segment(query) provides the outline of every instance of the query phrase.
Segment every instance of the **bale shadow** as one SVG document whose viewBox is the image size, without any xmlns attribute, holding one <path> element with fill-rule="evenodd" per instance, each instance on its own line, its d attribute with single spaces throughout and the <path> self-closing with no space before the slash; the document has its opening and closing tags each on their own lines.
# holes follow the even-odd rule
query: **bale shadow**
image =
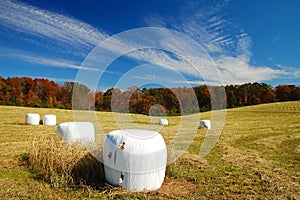
<svg viewBox="0 0 300 200">
<path fill-rule="evenodd" d="M 74 184 L 79 186 L 82 185 L 89 186 L 98 189 L 102 188 L 105 184 L 104 165 L 89 153 L 80 159 L 77 163 L 72 170 L 71 174 L 74 181 Z"/>
<path fill-rule="evenodd" d="M 21 122 L 17 121 L 15 122 L 10 122 L 4 123 L 2 124 L 11 125 L 23 125 L 21 126 L 25 125 L 30 125 L 25 123 L 26 122 Z"/>
</svg>

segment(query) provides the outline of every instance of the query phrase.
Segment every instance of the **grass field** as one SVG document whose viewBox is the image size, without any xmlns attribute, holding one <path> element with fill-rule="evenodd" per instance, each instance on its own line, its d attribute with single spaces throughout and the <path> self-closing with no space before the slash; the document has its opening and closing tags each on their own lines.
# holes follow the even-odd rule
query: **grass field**
<svg viewBox="0 0 300 200">
<path fill-rule="evenodd" d="M 210 154 L 203 159 L 198 156 L 201 144 L 207 131 L 198 129 L 196 137 L 186 153 L 167 167 L 166 177 L 162 188 L 157 191 L 134 193 L 125 191 L 105 184 L 99 180 L 99 185 L 82 184 L 57 187 L 46 180 L 39 178 L 35 172 L 31 170 L 23 163 L 24 159 L 33 148 L 32 141 L 38 137 L 53 137 L 57 135 L 55 126 L 32 126 L 24 124 L 25 113 L 37 112 L 42 116 L 46 114 L 57 114 L 58 123 L 73 121 L 73 113 L 69 110 L 0 106 L 0 199 L 89 199 L 93 198 L 114 199 L 251 199 L 300 199 L 300 102 L 286 102 L 282 103 L 265 104 L 233 109 L 227 109 L 225 125 L 218 143 Z M 99 113 L 97 115 L 100 126 L 105 134 L 118 128 L 112 113 Z M 181 117 L 168 117 L 170 126 L 164 127 L 161 132 L 167 143 L 175 136 Z M 138 125 L 145 126 L 150 123 L 150 118 L 142 115 L 128 115 Z M 201 118 L 210 118 L 211 112 L 201 113 Z"/>
</svg>

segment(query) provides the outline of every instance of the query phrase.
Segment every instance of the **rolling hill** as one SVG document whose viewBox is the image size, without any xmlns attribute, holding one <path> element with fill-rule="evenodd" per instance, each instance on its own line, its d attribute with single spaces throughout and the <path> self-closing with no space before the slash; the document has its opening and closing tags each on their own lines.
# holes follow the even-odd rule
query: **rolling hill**
<svg viewBox="0 0 300 200">
<path fill-rule="evenodd" d="M 227 109 L 225 124 L 217 144 L 211 152 L 203 159 L 198 156 L 201 145 L 205 137 L 207 130 L 198 129 L 197 134 L 187 151 L 176 161 L 167 166 L 166 178 L 162 188 L 157 191 L 151 192 L 133 193 L 101 183 L 96 187 L 89 185 L 72 185 L 60 187 L 55 187 L 40 177 L 44 174 L 39 174 L 23 163 L 24 159 L 33 148 L 32 141 L 37 137 L 56 137 L 56 126 L 46 126 L 40 125 L 36 126 L 24 125 L 25 114 L 35 112 L 41 115 L 48 114 L 57 114 L 58 123 L 73 121 L 73 112 L 69 110 L 40 108 L 31 108 L 8 106 L 0 106 L 0 199 L 7 199 L 17 198 L 26 199 L 32 198 L 57 199 L 88 199 L 92 198 L 125 199 L 167 199 L 171 198 L 178 199 L 282 199 L 300 199 L 300 102 L 285 102 L 258 105 L 231 109 Z M 119 128 L 115 120 L 116 115 L 110 112 L 97 112 L 96 116 L 104 134 Z M 160 131 L 167 143 L 175 136 L 179 126 L 181 117 L 168 117 L 170 125 L 163 127 Z M 139 126 L 147 128 L 149 123 L 154 123 L 153 119 L 143 115 L 128 114 L 127 117 Z M 211 118 L 211 112 L 200 113 L 200 118 Z"/>
</svg>

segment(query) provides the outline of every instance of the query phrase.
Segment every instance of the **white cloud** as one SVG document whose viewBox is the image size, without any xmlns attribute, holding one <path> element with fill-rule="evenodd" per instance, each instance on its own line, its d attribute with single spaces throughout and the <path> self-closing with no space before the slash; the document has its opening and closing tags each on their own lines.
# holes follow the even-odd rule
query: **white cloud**
<svg viewBox="0 0 300 200">
<path fill-rule="evenodd" d="M 32 62 L 30 63 L 40 64 L 45 66 L 49 66 L 61 68 L 67 68 L 79 70 L 98 71 L 100 70 L 96 68 L 91 68 L 82 66 L 71 62 L 67 60 L 54 58 L 47 58 L 34 56 L 22 54 L 18 54 L 16 53 L 14 54 L 10 54 L 11 57 L 20 59 L 26 62 Z"/>
<path fill-rule="evenodd" d="M 219 86 L 221 85 L 215 82 L 211 82 L 200 80 L 186 80 L 184 81 L 173 81 L 177 84 L 182 86 L 183 85 L 204 85 L 215 86 Z"/>
<path fill-rule="evenodd" d="M 287 78 L 287 76 L 291 78 L 293 78 L 300 79 L 300 68 L 298 67 L 294 67 L 278 64 L 275 65 L 280 69 L 285 72 L 281 78 Z"/>
<path fill-rule="evenodd" d="M 87 55 L 97 44 L 107 38 L 107 34 L 100 31 L 88 24 L 79 20 L 45 10 L 20 2 L 7 0 L 2 0 L 0 3 L 0 24 L 1 28 L 11 33 L 11 37 L 20 37 L 19 39 L 27 41 L 35 46 L 37 45 L 42 47 L 46 50 L 52 50 L 61 57 L 65 55 L 73 55 L 83 57 Z M 34 48 L 29 52 L 13 49 L 10 47 L 1 47 L 1 52 L 2 56 L 12 57 L 14 59 L 22 60 L 28 62 L 40 64 L 46 66 L 50 66 L 64 68 L 92 70 L 93 71 L 100 71 L 97 69 L 89 68 L 81 66 L 73 61 L 52 57 L 48 55 L 43 56 L 39 53 L 36 53 Z M 16 32 L 21 34 L 15 34 Z M 14 48 L 19 48 L 18 46 Z"/>
<path fill-rule="evenodd" d="M 175 58 L 163 51 L 149 49 L 132 52 L 129 56 L 136 59 L 147 60 L 166 69 L 195 76 L 197 80 L 193 83 L 203 83 L 199 78 L 214 85 L 222 83 L 227 84 L 241 83 L 270 80 L 284 74 L 285 70 L 276 70 L 266 66 L 254 66 L 250 64 L 251 53 L 250 49 L 252 42 L 250 37 L 239 25 L 231 23 L 220 12 L 226 2 L 206 8 L 201 7 L 195 2 L 189 2 L 188 6 L 184 8 L 179 19 L 165 18 L 155 14 L 147 16 L 143 19 L 149 24 L 147 25 L 171 28 L 190 36 L 200 44 L 204 49 L 200 57 L 194 56 L 199 54 L 196 50 L 188 47 L 192 44 L 186 43 L 186 39 L 170 38 L 166 42 L 163 40 L 159 40 L 162 46 L 173 53 L 179 52 L 183 49 L 192 55 L 188 56 Z M 70 17 L 48 11 L 22 3 L 5 0 L 0 1 L 0 26 L 45 40 L 48 43 L 40 45 L 58 45 L 62 49 L 71 47 L 71 51 L 87 53 L 100 42 L 105 40 L 109 36 L 105 33 L 100 31 L 88 24 Z M 20 59 L 50 66 L 75 69 L 96 70 L 101 71 L 106 69 L 96 69 L 87 65 L 83 67 L 73 62 L 62 59 L 53 59 L 31 55 L 21 54 L 15 56 Z M 115 40 L 107 45 L 105 50 L 116 54 L 125 52 L 135 46 L 134 37 L 126 41 L 121 41 Z M 96 57 L 91 59 L 90 66 L 96 66 L 98 61 Z M 205 54 L 206 52 L 212 56 L 212 60 Z M 214 69 L 219 68 L 219 73 Z M 144 37 L 147 38 L 147 32 Z M 194 81 L 186 81 L 192 83 Z"/>
<path fill-rule="evenodd" d="M 151 14 L 147 16 L 142 17 L 144 18 L 142 19 L 148 23 L 149 24 L 153 24 L 151 25 L 155 24 L 156 27 L 167 27 L 167 25 L 168 25 L 163 17 L 157 14 Z"/>
<path fill-rule="evenodd" d="M 78 50 L 90 50 L 94 47 L 100 42 L 108 36 L 106 34 L 101 32 L 90 25 L 83 22 L 79 20 L 59 14 L 48 11 L 22 3 L 6 0 L 2 0 L 0 3 L 0 25 L 9 29 L 23 33 L 30 36 L 37 37 L 41 39 L 48 38 L 53 43 L 62 47 L 66 45 L 69 47 L 70 46 Z M 43 42 L 49 43 L 49 40 L 43 40 Z"/>
<path fill-rule="evenodd" d="M 51 80 L 55 82 L 61 83 L 68 82 L 74 82 L 74 79 L 62 78 L 52 77 L 48 77 L 42 76 L 44 77 L 34 76 L 25 76 L 33 79 L 46 79 Z"/>
<path fill-rule="evenodd" d="M 223 56 L 215 60 L 217 65 L 218 65 L 223 82 L 227 84 L 233 84 L 231 83 L 240 84 L 250 82 L 261 82 L 265 80 L 270 80 L 277 77 L 282 74 L 283 74 L 283 70 L 277 70 L 267 67 L 262 66 L 256 67 L 249 65 L 249 61 L 247 56 L 236 56 L 238 57 Z"/>
<path fill-rule="evenodd" d="M 171 25 L 169 23 L 169 27 L 171 26 L 177 30 L 192 36 L 211 56 L 218 68 L 223 82 L 225 84 L 240 84 L 250 82 L 261 82 L 273 79 L 286 74 L 285 70 L 276 69 L 266 66 L 255 66 L 250 64 L 252 53 L 250 49 L 252 44 L 251 38 L 240 26 L 229 21 L 221 12 L 226 3 L 226 2 L 213 6 L 204 8 L 194 2 L 187 5 L 187 9 L 183 9 L 182 17 Z M 214 76 L 213 71 L 209 72 L 210 68 L 205 74 L 208 81 L 214 81 L 213 76 Z M 145 21 L 149 25 L 155 25 L 155 19 Z M 183 69 L 184 72 L 190 73 L 188 69 Z M 160 19 L 160 24 L 163 24 L 162 19 Z M 204 70 L 200 66 L 200 71 Z"/>
</svg>

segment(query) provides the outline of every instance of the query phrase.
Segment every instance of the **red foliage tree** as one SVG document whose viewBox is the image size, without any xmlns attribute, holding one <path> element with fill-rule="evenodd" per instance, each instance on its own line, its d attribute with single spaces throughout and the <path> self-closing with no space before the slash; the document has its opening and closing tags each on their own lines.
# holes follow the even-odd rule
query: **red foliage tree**
<svg viewBox="0 0 300 200">
<path fill-rule="evenodd" d="M 250 83 L 239 85 L 231 85 L 224 87 L 210 86 L 203 85 L 192 88 L 153 88 L 140 90 L 138 87 L 134 86 L 124 91 L 114 88 L 109 89 L 105 92 L 96 91 L 92 91 L 86 86 L 72 82 L 66 82 L 62 85 L 46 79 L 33 79 L 26 77 L 21 78 L 15 77 L 6 79 L 0 76 L 0 104 L 28 106 L 47 107 L 55 107 L 68 109 L 72 108 L 72 99 L 75 104 L 75 109 L 93 109 L 107 111 L 111 111 L 113 106 L 113 111 L 149 114 L 150 109 L 156 113 L 165 112 L 169 115 L 177 115 L 181 113 L 190 113 L 210 110 L 214 104 L 214 108 L 223 108 L 227 100 L 227 107 L 233 107 L 280 101 L 292 101 L 300 99 L 300 87 L 293 85 L 280 85 L 275 88 L 265 83 Z M 225 87 L 226 97 L 222 93 Z M 198 104 L 199 108 L 194 106 Z"/>
</svg>

